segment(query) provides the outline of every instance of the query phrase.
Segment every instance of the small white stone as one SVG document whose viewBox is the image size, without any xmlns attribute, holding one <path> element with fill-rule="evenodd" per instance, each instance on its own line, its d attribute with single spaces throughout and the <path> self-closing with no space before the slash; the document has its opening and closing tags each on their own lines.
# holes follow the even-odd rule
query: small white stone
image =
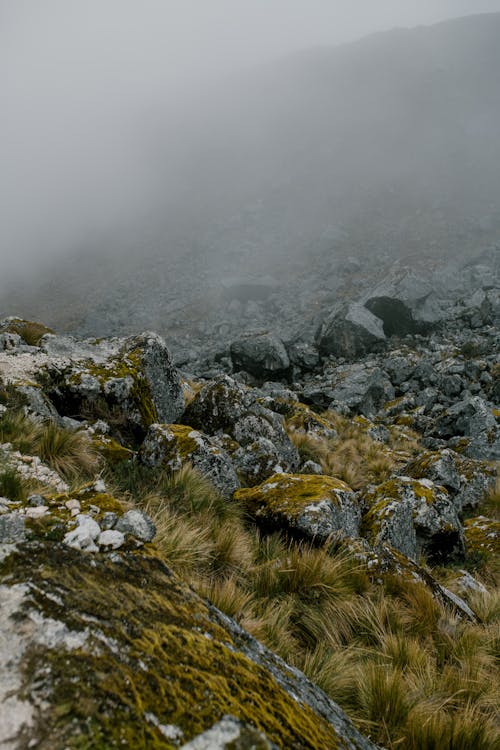
<svg viewBox="0 0 500 750">
<path fill-rule="evenodd" d="M 97 480 L 94 484 L 94 491 L 100 493 L 102 493 L 106 491 L 106 486 L 103 480 Z"/>
<path fill-rule="evenodd" d="M 125 542 L 125 538 L 124 534 L 118 531 L 111 529 L 101 532 L 97 540 L 98 545 L 102 547 L 107 547 L 113 549 L 117 549 L 122 546 Z"/>
<path fill-rule="evenodd" d="M 69 510 L 71 511 L 76 510 L 80 511 L 80 502 L 76 499 L 72 498 L 65 502 L 65 507 Z"/>
<path fill-rule="evenodd" d="M 48 506 L 34 506 L 36 507 L 27 508 L 25 512 L 26 517 L 36 519 L 34 518 L 39 518 L 45 515 L 48 511 Z"/>
</svg>

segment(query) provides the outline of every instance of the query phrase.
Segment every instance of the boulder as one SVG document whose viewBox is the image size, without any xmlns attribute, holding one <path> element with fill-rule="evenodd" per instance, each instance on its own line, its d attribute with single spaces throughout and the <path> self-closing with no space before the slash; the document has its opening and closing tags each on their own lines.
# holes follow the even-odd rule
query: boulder
<svg viewBox="0 0 500 750">
<path fill-rule="evenodd" d="M 388 402 L 392 401 L 395 396 L 395 390 L 386 373 L 380 367 L 371 367 L 357 363 L 349 367 L 347 366 L 337 372 L 337 382 L 332 382 L 328 394 L 331 399 L 330 406 L 335 410 L 357 414 L 361 414 L 367 417 L 372 417 Z"/>
<path fill-rule="evenodd" d="M 431 280 L 422 277 L 407 269 L 403 269 L 395 272 L 364 294 L 360 302 L 375 316 L 381 321 L 386 336 L 402 336 L 427 332 L 432 325 L 442 321 L 446 316 L 442 301 L 442 296 L 435 288 Z"/>
<path fill-rule="evenodd" d="M 248 489 L 237 490 L 233 499 L 243 504 L 246 510 L 259 524 L 268 529 L 285 529 L 296 536 L 320 543 L 324 542 L 333 535 L 354 537 L 358 535 L 360 512 L 355 494 L 347 484 L 332 477 L 307 474 L 298 475 L 286 474 L 276 474 L 258 486 Z"/>
<path fill-rule="evenodd" d="M 445 487 L 448 491 L 454 506 L 460 515 L 464 509 L 472 509 L 483 501 L 491 490 L 495 487 L 497 472 L 494 464 L 465 457 L 449 449 L 444 449 L 437 451 L 425 451 L 406 465 L 403 470 L 405 474 L 418 479 L 425 478 Z"/>
<path fill-rule="evenodd" d="M 256 334 L 248 334 L 231 343 L 230 351 L 234 371 L 245 370 L 260 380 L 284 377 L 290 368 L 290 360 L 283 341 L 273 334 L 265 332 Z"/>
<path fill-rule="evenodd" d="M 497 412 L 493 406 L 478 396 L 467 396 L 466 398 L 451 405 L 437 418 L 429 430 L 430 434 L 446 439 L 454 438 L 461 436 L 467 438 L 464 448 L 464 454 L 472 458 L 491 460 L 500 460 L 500 429 Z"/>
<path fill-rule="evenodd" d="M 68 337 L 45 336 L 42 348 L 49 357 L 39 377 L 47 393 L 61 415 L 84 417 L 93 420 L 104 417 L 116 434 L 136 441 L 142 438 L 151 424 L 155 422 L 174 422 L 183 412 L 184 402 L 180 376 L 171 361 L 169 352 L 162 338 L 150 332 L 126 339 L 112 339 L 101 342 L 93 340 L 77 341 Z"/>
<path fill-rule="evenodd" d="M 342 357 L 349 360 L 353 360 L 370 352 L 381 348 L 381 344 L 385 343 L 386 337 L 384 333 L 382 321 L 360 304 L 352 304 L 345 308 L 334 312 L 323 321 L 316 334 L 316 342 L 319 352 L 323 356 L 329 356 Z"/>
<path fill-rule="evenodd" d="M 426 479 L 419 480 L 401 476 L 387 481 L 369 490 L 364 494 L 362 499 L 367 511 L 363 518 L 362 533 L 372 545 L 388 544 L 401 552 L 412 560 L 417 560 L 422 552 L 434 562 L 444 561 L 462 557 L 464 553 L 463 531 L 456 511 L 446 490 L 442 487 Z"/>
<path fill-rule="evenodd" d="M 188 426 L 172 424 L 152 424 L 149 429 L 145 439 L 139 451 L 139 459 L 144 465 L 155 468 L 160 466 L 172 471 L 177 471 L 188 462 L 204 476 L 209 479 L 224 497 L 230 498 L 240 484 L 234 468 L 226 451 L 213 442 L 210 437 Z"/>
<path fill-rule="evenodd" d="M 50 748 L 81 746 L 111 748 L 178 747 L 204 735 L 230 713 L 249 730 L 241 735 L 262 747 L 261 736 L 267 738 L 268 747 L 325 750 L 376 750 L 376 746 L 357 731 L 342 710 L 300 672 L 288 666 L 231 620 L 198 596 L 172 573 L 157 555 L 144 551 L 91 554 L 55 542 L 39 541 L 2 548 L 0 566 L 0 746 L 7 748 L 26 746 Z"/>
<path fill-rule="evenodd" d="M 281 467 L 285 471 L 294 470 L 299 464 L 299 457 L 285 430 L 283 416 L 267 408 L 259 398 L 257 392 L 245 388 L 229 377 L 225 376 L 209 383 L 198 392 L 183 414 L 183 420 L 188 424 L 213 436 L 227 434 L 241 446 L 252 445 L 259 437 L 269 440 L 273 445 Z"/>
</svg>

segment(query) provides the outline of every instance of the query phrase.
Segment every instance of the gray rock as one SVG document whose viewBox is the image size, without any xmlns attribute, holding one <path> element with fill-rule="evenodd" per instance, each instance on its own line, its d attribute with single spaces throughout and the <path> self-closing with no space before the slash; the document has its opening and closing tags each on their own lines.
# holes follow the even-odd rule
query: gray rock
<svg viewBox="0 0 500 750">
<path fill-rule="evenodd" d="M 283 468 L 280 464 L 280 456 L 279 452 L 271 440 L 264 437 L 257 437 L 255 441 L 239 447 L 231 455 L 231 460 L 236 470 L 238 476 L 246 486 L 253 486 L 263 481 L 274 474 L 283 470 Z"/>
<path fill-rule="evenodd" d="M 5 333 L 0 333 L 0 351 L 12 351 L 20 347 L 23 343 L 22 337 L 17 334 L 8 332 L 3 332 Z"/>
<path fill-rule="evenodd" d="M 184 425 L 165 425 L 155 424 L 150 427 L 139 452 L 139 459 L 145 465 L 153 468 L 162 466 L 171 471 L 178 471 L 184 464 L 189 463 L 212 483 L 225 498 L 229 499 L 240 484 L 229 455 L 207 435 Z"/>
<path fill-rule="evenodd" d="M 404 473 L 416 478 L 427 478 L 447 489 L 457 513 L 461 514 L 463 510 L 473 508 L 483 501 L 488 493 L 494 489 L 496 481 L 496 470 L 494 465 L 462 456 L 449 449 L 444 449 L 432 452 L 425 452 L 404 467 Z"/>
<path fill-rule="evenodd" d="M 340 480 L 327 476 L 288 474 L 276 474 L 256 487 L 238 490 L 233 499 L 241 503 L 250 516 L 265 529 L 286 529 L 293 535 L 320 543 L 327 541 L 333 535 L 344 537 L 358 537 L 361 511 L 355 494 L 350 487 Z"/>
<path fill-rule="evenodd" d="M 43 346 L 49 356 L 44 375 L 47 382 L 46 391 L 62 416 L 84 415 L 90 419 L 99 419 L 105 414 L 108 422 L 119 436 L 123 433 L 128 438 L 141 439 L 153 421 L 173 422 L 180 416 L 184 408 L 184 400 L 179 373 L 173 365 L 164 340 L 152 333 L 145 333 L 128 339 L 90 340 L 78 341 L 69 337 L 47 336 Z"/>
<path fill-rule="evenodd" d="M 316 342 L 319 352 L 323 356 L 336 356 L 352 360 L 381 347 L 379 346 L 385 342 L 386 338 L 384 333 L 382 321 L 360 304 L 352 304 L 340 311 L 335 311 L 323 321 L 316 335 Z"/>
<path fill-rule="evenodd" d="M 133 509 L 125 513 L 118 521 L 115 529 L 123 534 L 131 534 L 137 539 L 143 542 L 151 542 L 156 534 L 156 527 L 150 516 L 143 511 L 137 509 Z"/>
<path fill-rule="evenodd" d="M 493 411 L 493 406 L 478 396 L 469 396 L 447 408 L 436 421 L 431 429 L 431 433 L 441 438 L 454 438 L 458 436 L 464 436 L 468 438 L 468 444 L 465 450 L 466 455 L 473 458 L 492 460 L 500 460 L 500 431 L 498 423 Z"/>
<path fill-rule="evenodd" d="M 260 438 L 264 438 L 273 444 L 281 466 L 286 471 L 292 470 L 299 465 L 299 457 L 284 428 L 284 420 L 282 416 L 270 410 L 259 401 L 258 392 L 247 389 L 226 376 L 206 385 L 195 397 L 184 413 L 183 420 L 188 424 L 211 435 L 227 434 L 243 446 L 250 445 Z"/>
<path fill-rule="evenodd" d="M 8 513 L 6 514 L 0 515 L 0 544 L 14 544 L 25 541 L 26 537 L 25 520 L 22 516 L 17 513 Z"/>
<path fill-rule="evenodd" d="M 377 413 L 385 403 L 395 399 L 395 390 L 385 372 L 378 367 L 372 368 L 357 364 L 339 371 L 339 380 L 334 386 L 330 388 L 328 394 L 331 398 L 333 408 L 346 407 L 349 411 L 370 417 Z"/>
<path fill-rule="evenodd" d="M 109 530 L 114 528 L 119 518 L 118 514 L 111 512 L 105 512 L 102 519 L 100 525 L 103 530 Z"/>
<path fill-rule="evenodd" d="M 417 560 L 422 551 L 433 561 L 444 561 L 462 557 L 465 550 L 463 531 L 457 513 L 449 496 L 445 489 L 429 480 L 423 479 L 418 480 L 400 476 L 387 481 L 367 492 L 362 498 L 368 510 L 362 524 L 368 539 L 374 545 L 389 544 L 411 559 Z"/>
<path fill-rule="evenodd" d="M 97 552 L 98 548 L 95 543 L 101 532 L 99 525 L 95 520 L 84 514 L 79 514 L 76 518 L 78 524 L 76 528 L 65 535 L 63 541 L 66 545 L 75 549 L 90 552 Z"/>
<path fill-rule="evenodd" d="M 97 539 L 97 543 L 99 547 L 109 548 L 114 550 L 120 548 L 125 542 L 125 537 L 123 533 L 117 530 L 108 529 L 101 532 Z"/>
<path fill-rule="evenodd" d="M 290 360 L 283 342 L 275 334 L 267 333 L 248 334 L 233 342 L 229 348 L 234 371 L 244 370 L 263 380 L 273 377 L 277 378 L 285 376 L 290 366 Z"/>
<path fill-rule="evenodd" d="M 309 371 L 314 370 L 320 365 L 320 359 L 318 350 L 313 346 L 307 343 L 301 342 L 297 342 L 287 345 L 287 351 L 291 364 L 304 371 Z"/>
</svg>

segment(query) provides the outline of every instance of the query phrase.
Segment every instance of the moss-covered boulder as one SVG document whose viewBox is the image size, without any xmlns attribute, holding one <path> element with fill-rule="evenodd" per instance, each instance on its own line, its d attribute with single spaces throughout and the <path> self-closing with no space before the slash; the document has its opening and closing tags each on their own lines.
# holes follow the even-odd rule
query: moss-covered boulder
<svg viewBox="0 0 500 750">
<path fill-rule="evenodd" d="M 134 748 L 138 750 L 171 750 L 204 733 L 229 714 L 248 728 L 246 744 L 237 745 L 249 750 L 261 734 L 279 748 L 313 750 L 375 750 L 375 746 L 358 732 L 338 706 L 296 670 L 288 667 L 227 617 L 195 595 L 192 590 L 175 577 L 153 551 L 137 553 L 89 554 L 50 542 L 32 542 L 2 548 L 0 567 L 0 746 L 7 748 L 37 747 L 41 750 Z"/>
<path fill-rule="evenodd" d="M 241 446 L 251 445 L 259 438 L 264 438 L 272 443 L 278 456 L 281 469 L 285 471 L 294 471 L 300 464 L 299 454 L 291 442 L 285 429 L 283 416 L 266 407 L 259 398 L 258 392 L 243 387 L 227 376 L 209 383 L 198 392 L 183 414 L 183 422 L 210 435 L 218 435 L 227 434 Z"/>
<path fill-rule="evenodd" d="M 425 451 L 405 466 L 403 472 L 417 479 L 426 478 L 445 487 L 448 491 L 458 514 L 465 509 L 473 508 L 483 501 L 489 492 L 494 489 L 497 475 L 497 469 L 494 463 L 467 458 L 449 449 L 444 449 L 437 451 Z"/>
<path fill-rule="evenodd" d="M 276 474 L 256 487 L 238 490 L 234 496 L 235 500 L 242 503 L 249 514 L 266 529 L 279 528 L 288 530 L 291 534 L 318 542 L 323 542 L 333 535 L 353 537 L 358 535 L 360 512 L 355 494 L 347 484 L 333 477 L 312 475 Z"/>
<path fill-rule="evenodd" d="M 184 408 L 184 402 L 179 373 L 173 365 L 165 341 L 155 334 L 148 333 L 126 339 L 120 339 L 76 341 L 67 337 L 45 337 L 42 349 L 47 356 L 47 360 L 38 374 L 38 378 L 60 414 L 90 420 L 103 419 L 107 421 L 115 434 L 129 440 L 136 441 L 144 436 L 149 426 L 155 422 L 172 422 L 179 418 Z"/>
<path fill-rule="evenodd" d="M 202 474 L 209 479 L 224 497 L 231 498 L 232 494 L 240 485 L 236 472 L 226 451 L 213 442 L 210 437 L 188 426 L 172 424 L 152 424 L 139 451 L 139 459 L 144 465 L 155 468 L 161 466 L 171 471 L 178 471 L 184 464 L 189 463 Z"/>
<path fill-rule="evenodd" d="M 443 561 L 462 557 L 464 553 L 463 531 L 456 511 L 445 488 L 425 479 L 419 480 L 404 476 L 391 479 L 367 491 L 363 496 L 363 502 L 367 510 L 364 515 L 362 525 L 362 533 L 373 546 L 388 544 L 411 559 L 417 560 L 422 552 L 434 561 Z"/>
</svg>

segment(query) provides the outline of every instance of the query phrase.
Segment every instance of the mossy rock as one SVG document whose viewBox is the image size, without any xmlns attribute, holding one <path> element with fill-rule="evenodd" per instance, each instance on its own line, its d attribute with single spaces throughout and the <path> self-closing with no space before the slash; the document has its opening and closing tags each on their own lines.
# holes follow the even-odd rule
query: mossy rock
<svg viewBox="0 0 500 750">
<path fill-rule="evenodd" d="M 322 475 L 276 474 L 258 486 L 237 491 L 233 496 L 236 501 L 242 503 L 248 513 L 261 525 L 266 529 L 286 529 L 293 535 L 321 543 L 333 535 L 346 536 L 357 536 L 359 527 L 360 513 L 354 492 L 347 484 L 335 478 Z"/>
<path fill-rule="evenodd" d="M 417 560 L 422 552 L 435 562 L 442 562 L 463 557 L 464 551 L 463 531 L 456 511 L 445 488 L 425 479 L 417 479 L 403 476 L 393 478 L 369 490 L 362 496 L 366 511 L 362 520 L 361 532 L 372 545 L 388 544 L 398 550 L 410 559 Z"/>
<path fill-rule="evenodd" d="M 133 459 L 135 455 L 134 451 L 120 444 L 117 440 L 103 435 L 93 436 L 92 443 L 95 449 L 104 459 L 109 466 L 114 466 L 119 463 Z"/>
<path fill-rule="evenodd" d="M 213 442 L 210 437 L 186 425 L 170 424 L 152 424 L 139 451 L 139 460 L 146 466 L 153 468 L 160 467 L 172 472 L 179 471 L 185 464 L 190 464 L 201 474 L 211 481 L 218 491 L 227 499 L 231 498 L 233 493 L 240 485 L 237 475 L 230 458 L 226 451 Z"/>
<path fill-rule="evenodd" d="M 288 428 L 304 431 L 315 435 L 322 438 L 333 439 L 337 438 L 337 432 L 333 423 L 327 417 L 317 414 L 305 404 L 299 402 L 291 404 L 289 413 L 287 416 L 286 424 Z"/>
<path fill-rule="evenodd" d="M 279 747 L 300 750 L 375 750 L 375 746 L 356 731 L 343 712 L 299 672 L 292 670 L 230 620 L 194 594 L 154 554 L 124 553 L 117 555 L 87 554 L 55 544 L 35 542 L 21 545 L 3 557 L 0 566 L 3 626 L 12 648 L 0 650 L 0 704 L 12 719 L 6 728 L 0 721 L 0 745 L 8 737 L 20 747 L 35 745 L 41 750 L 134 748 L 138 750 L 169 750 L 198 736 L 228 714 L 257 729 Z"/>
<path fill-rule="evenodd" d="M 50 362 L 38 378 L 60 414 L 92 420 L 104 419 L 110 426 L 113 436 L 126 443 L 130 442 L 136 445 L 141 441 L 150 425 L 159 421 L 166 422 L 175 421 L 184 411 L 184 401 L 179 374 L 173 365 L 166 345 L 160 337 L 151 333 L 122 340 L 78 342 L 74 346 L 74 358 L 64 352 L 70 360 L 66 367 L 62 368 L 57 358 L 53 367 Z M 81 350 L 87 354 L 87 358 L 81 359 Z"/>
</svg>

